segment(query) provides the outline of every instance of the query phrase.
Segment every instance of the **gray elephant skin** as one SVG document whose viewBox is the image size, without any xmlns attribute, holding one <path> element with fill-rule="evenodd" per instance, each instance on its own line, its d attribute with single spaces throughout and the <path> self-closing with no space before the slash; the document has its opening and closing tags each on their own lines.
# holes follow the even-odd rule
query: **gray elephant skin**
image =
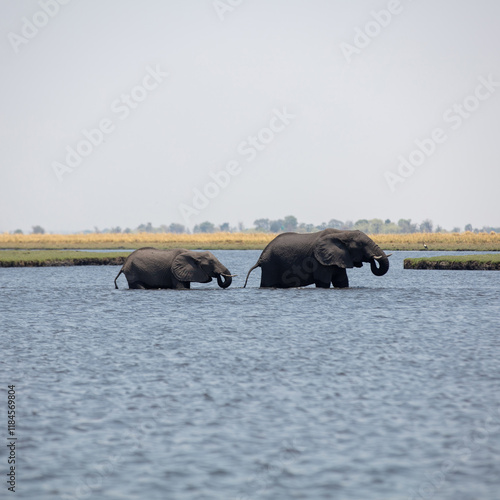
<svg viewBox="0 0 500 500">
<path fill-rule="evenodd" d="M 345 288 L 349 286 L 346 268 L 361 267 L 364 262 L 370 263 L 372 272 L 378 276 L 384 275 L 389 269 L 389 256 L 384 253 L 373 240 L 361 231 L 347 231 L 332 229 L 326 229 L 319 232 L 306 234 L 292 233 L 284 233 L 279 235 L 266 246 L 256 264 L 249 270 L 244 286 L 246 287 L 249 275 L 255 268 L 260 267 L 262 273 L 260 286 L 264 288 L 270 287 L 279 288 L 301 287 L 313 284 L 322 288 L 329 288 L 331 283 L 334 287 Z"/>
<path fill-rule="evenodd" d="M 162 250 L 150 247 L 146 247 L 134 251 L 128 256 L 114 281 L 116 289 L 118 287 L 116 281 L 120 274 L 124 273 L 130 289 L 190 289 L 190 282 L 208 283 L 215 277 L 220 288 L 226 288 L 231 285 L 233 276 L 230 272 L 211 252 L 193 251 L 181 249 Z"/>
</svg>

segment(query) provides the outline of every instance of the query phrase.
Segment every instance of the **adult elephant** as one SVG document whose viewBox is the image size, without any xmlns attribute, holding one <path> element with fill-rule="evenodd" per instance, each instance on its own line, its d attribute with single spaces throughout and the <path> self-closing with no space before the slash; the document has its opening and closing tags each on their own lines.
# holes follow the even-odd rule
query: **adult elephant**
<svg viewBox="0 0 500 500">
<path fill-rule="evenodd" d="M 266 246 L 256 264 L 249 270 L 244 286 L 245 288 L 250 274 L 256 267 L 261 267 L 262 273 L 260 286 L 281 288 L 298 287 L 314 284 L 318 287 L 329 288 L 331 282 L 334 287 L 344 288 L 349 286 L 346 269 L 356 267 L 362 267 L 363 262 L 370 263 L 372 272 L 379 277 L 386 274 L 389 268 L 389 256 L 384 253 L 373 240 L 361 231 L 348 231 L 332 229 L 326 229 L 320 232 L 303 234 L 293 233 L 284 233 L 279 235 Z"/>
<path fill-rule="evenodd" d="M 231 285 L 233 276 L 227 268 L 210 252 L 203 252 L 180 249 L 162 250 L 149 247 L 145 247 L 132 252 L 127 258 L 120 271 L 114 280 L 116 289 L 118 287 L 116 282 L 120 274 L 124 273 L 130 289 L 189 289 L 191 282 L 205 283 L 210 282 L 215 277 L 220 288 L 226 288 Z"/>
</svg>

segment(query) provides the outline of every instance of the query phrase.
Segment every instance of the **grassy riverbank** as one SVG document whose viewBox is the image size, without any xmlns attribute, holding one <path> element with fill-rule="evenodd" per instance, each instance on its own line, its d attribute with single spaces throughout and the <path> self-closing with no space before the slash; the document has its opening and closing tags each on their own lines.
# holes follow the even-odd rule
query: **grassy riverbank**
<svg viewBox="0 0 500 500">
<path fill-rule="evenodd" d="M 121 265 L 131 251 L 115 252 L 90 252 L 70 250 L 55 250 L 0 250 L 0 267 L 33 267 L 56 266 L 91 265 Z M 485 254 L 481 255 L 445 256 L 405 259 L 404 264 L 405 269 L 477 269 L 500 270 L 500 254 Z"/>
<path fill-rule="evenodd" d="M 147 246 L 151 246 L 164 249 L 173 248 L 202 249 L 262 249 L 277 235 L 260 233 L 215 233 L 185 234 L 159 233 L 92 233 L 90 234 L 74 234 L 68 235 L 54 234 L 32 235 L 20 235 L 0 234 L 0 248 L 9 249 L 135 249 Z"/>
<path fill-rule="evenodd" d="M 0 249 L 134 249 L 146 246 L 153 246 L 159 248 L 179 248 L 216 250 L 221 249 L 262 249 L 277 235 L 266 233 L 208 233 L 186 234 L 158 233 L 100 233 L 64 235 L 58 234 L 36 234 L 25 235 L 4 233 L 0 235 Z M 500 251 L 500 234 L 494 233 L 424 233 L 402 234 L 383 234 L 369 235 L 385 250 L 403 250 L 412 251 L 425 249 L 424 242 L 428 250 L 439 251 Z"/>
<path fill-rule="evenodd" d="M 57 266 L 92 265 L 122 265 L 129 252 L 86 252 L 55 250 L 36 250 L 32 251 L 26 250 L 0 250 L 0 267 L 34 267 Z"/>
<path fill-rule="evenodd" d="M 410 258 L 404 260 L 404 269 L 425 269 L 448 270 L 500 270 L 500 254 L 483 254 L 481 255 L 447 256 L 442 256 L 426 258 Z"/>
</svg>

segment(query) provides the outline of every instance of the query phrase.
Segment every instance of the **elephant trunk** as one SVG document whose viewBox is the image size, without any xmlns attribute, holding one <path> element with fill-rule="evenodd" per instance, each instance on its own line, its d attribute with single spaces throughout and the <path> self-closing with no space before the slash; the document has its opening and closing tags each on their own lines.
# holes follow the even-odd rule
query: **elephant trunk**
<svg viewBox="0 0 500 500">
<path fill-rule="evenodd" d="M 389 268 L 389 261 L 388 257 L 385 253 L 381 251 L 379 255 L 374 256 L 370 262 L 370 265 L 372 273 L 377 276 L 382 276 L 388 272 Z"/>
<path fill-rule="evenodd" d="M 217 276 L 217 280 L 218 286 L 224 289 L 230 286 L 232 282 L 232 276 L 228 273 L 226 274 L 218 274 Z"/>
</svg>

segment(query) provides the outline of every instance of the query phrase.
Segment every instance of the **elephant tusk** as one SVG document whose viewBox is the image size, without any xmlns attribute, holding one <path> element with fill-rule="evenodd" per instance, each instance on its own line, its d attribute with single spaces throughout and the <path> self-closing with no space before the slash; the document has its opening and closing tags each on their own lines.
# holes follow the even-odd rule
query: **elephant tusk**
<svg viewBox="0 0 500 500">
<path fill-rule="evenodd" d="M 385 256 L 380 255 L 382 256 L 376 256 L 372 257 L 376 260 L 379 260 L 383 258 Z M 390 254 L 386 254 L 385 257 L 387 258 L 391 256 L 392 254 L 391 252 Z"/>
<path fill-rule="evenodd" d="M 228 277 L 237 277 L 238 275 L 222 274 L 221 275 L 221 276 Z"/>
</svg>

